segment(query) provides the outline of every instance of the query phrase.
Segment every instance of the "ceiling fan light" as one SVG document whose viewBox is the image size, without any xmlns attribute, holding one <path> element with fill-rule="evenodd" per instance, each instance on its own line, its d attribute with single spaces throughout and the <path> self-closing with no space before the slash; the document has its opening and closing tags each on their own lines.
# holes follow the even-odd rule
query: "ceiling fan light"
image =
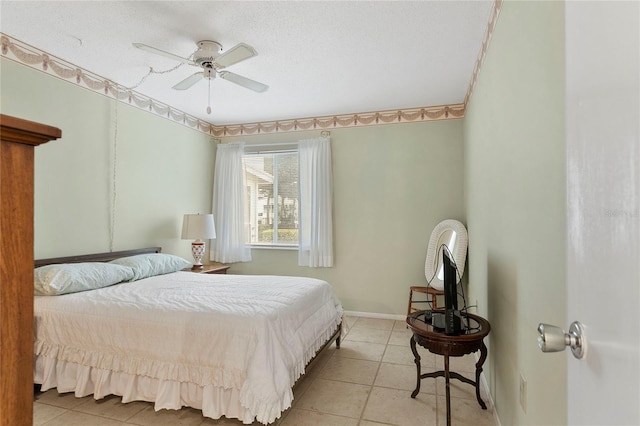
<svg viewBox="0 0 640 426">
<path fill-rule="evenodd" d="M 214 59 L 211 55 L 206 57 L 200 57 L 195 59 L 195 64 L 205 69 L 209 69 L 213 68 L 213 63 Z"/>
</svg>

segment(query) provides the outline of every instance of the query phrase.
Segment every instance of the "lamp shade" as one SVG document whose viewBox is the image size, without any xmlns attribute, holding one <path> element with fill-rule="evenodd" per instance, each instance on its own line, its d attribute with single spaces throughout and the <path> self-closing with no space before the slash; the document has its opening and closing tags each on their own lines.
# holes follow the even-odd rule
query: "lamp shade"
<svg viewBox="0 0 640 426">
<path fill-rule="evenodd" d="M 184 214 L 182 233 L 181 239 L 212 239 L 216 237 L 214 221 L 212 214 Z"/>
</svg>

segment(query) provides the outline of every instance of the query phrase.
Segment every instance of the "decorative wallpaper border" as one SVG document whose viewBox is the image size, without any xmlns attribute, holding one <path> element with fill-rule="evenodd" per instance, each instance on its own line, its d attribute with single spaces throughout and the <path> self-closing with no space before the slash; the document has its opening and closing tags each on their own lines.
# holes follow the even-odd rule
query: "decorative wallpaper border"
<svg viewBox="0 0 640 426">
<path fill-rule="evenodd" d="M 68 62 L 48 54 L 34 47 L 0 33 L 0 45 L 2 56 L 8 59 L 90 90 L 168 119 L 205 133 L 212 134 L 215 126 L 211 123 L 206 122 L 152 98 L 143 95 Z"/>
<path fill-rule="evenodd" d="M 463 103 L 451 105 L 371 112 L 285 120 L 227 125 L 217 125 L 204 121 L 147 96 L 141 94 L 49 54 L 0 32 L 0 46 L 3 57 L 109 97 L 202 132 L 216 137 L 276 133 L 319 129 L 324 130 L 328 129 L 366 126 L 463 118 L 487 50 L 489 42 L 496 24 L 503 0 L 495 0 L 483 41 Z"/>
<path fill-rule="evenodd" d="M 475 64 L 471 80 L 468 87 L 463 104 L 467 106 L 477 80 L 479 72 L 484 60 L 488 46 L 496 24 L 503 1 L 504 0 L 494 0 L 494 2 L 490 16 L 489 21 L 483 40 L 482 46 Z"/>
<path fill-rule="evenodd" d="M 214 135 L 218 137 L 297 131 L 321 129 L 323 130 L 336 128 L 355 127 L 401 123 L 440 120 L 463 118 L 466 109 L 463 104 L 453 105 L 373 112 L 295 119 L 220 126 L 215 126 Z"/>
<path fill-rule="evenodd" d="M 412 122 L 463 118 L 478 77 L 492 35 L 495 28 L 503 0 L 494 0 L 492 8 L 482 44 L 463 103 L 443 106 L 372 112 L 356 114 L 306 118 L 285 120 L 269 122 L 261 122 L 218 126 L 214 126 L 214 135 L 218 137 L 284 132 L 319 129 L 391 124 L 406 122 Z"/>
</svg>

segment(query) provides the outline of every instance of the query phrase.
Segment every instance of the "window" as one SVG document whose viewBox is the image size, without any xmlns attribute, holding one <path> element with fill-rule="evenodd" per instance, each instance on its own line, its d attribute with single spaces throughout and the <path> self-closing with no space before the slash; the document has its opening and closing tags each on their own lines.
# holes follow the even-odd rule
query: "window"
<svg viewBox="0 0 640 426">
<path fill-rule="evenodd" d="M 219 229 L 213 250 L 212 260 L 225 263 L 251 260 L 251 246 L 290 247 L 298 248 L 298 265 L 312 267 L 333 267 L 332 183 L 330 139 L 324 134 L 321 138 L 309 139 L 280 145 L 296 146 L 295 150 L 280 151 L 270 146 L 271 151 L 256 151 L 267 147 L 257 144 L 247 149 L 242 141 L 218 145 L 217 149 L 213 196 L 213 209 L 216 216 Z"/>
<path fill-rule="evenodd" d="M 245 206 L 245 222 L 251 245 L 283 246 L 298 247 L 299 216 L 298 151 L 278 151 L 265 153 L 246 153 L 243 157 L 247 202 Z"/>
</svg>

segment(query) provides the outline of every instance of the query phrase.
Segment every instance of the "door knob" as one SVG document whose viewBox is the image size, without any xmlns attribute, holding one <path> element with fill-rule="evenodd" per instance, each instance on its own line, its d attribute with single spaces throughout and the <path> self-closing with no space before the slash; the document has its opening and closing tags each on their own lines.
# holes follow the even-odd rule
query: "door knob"
<svg viewBox="0 0 640 426">
<path fill-rule="evenodd" d="M 539 324 L 538 329 L 539 334 L 538 341 L 538 345 L 543 352 L 556 352 L 563 351 L 567 346 L 571 347 L 571 351 L 576 358 L 580 359 L 584 357 L 586 353 L 586 340 L 584 334 L 584 327 L 580 322 L 576 321 L 571 324 L 568 334 L 559 327 L 542 323 Z"/>
</svg>

